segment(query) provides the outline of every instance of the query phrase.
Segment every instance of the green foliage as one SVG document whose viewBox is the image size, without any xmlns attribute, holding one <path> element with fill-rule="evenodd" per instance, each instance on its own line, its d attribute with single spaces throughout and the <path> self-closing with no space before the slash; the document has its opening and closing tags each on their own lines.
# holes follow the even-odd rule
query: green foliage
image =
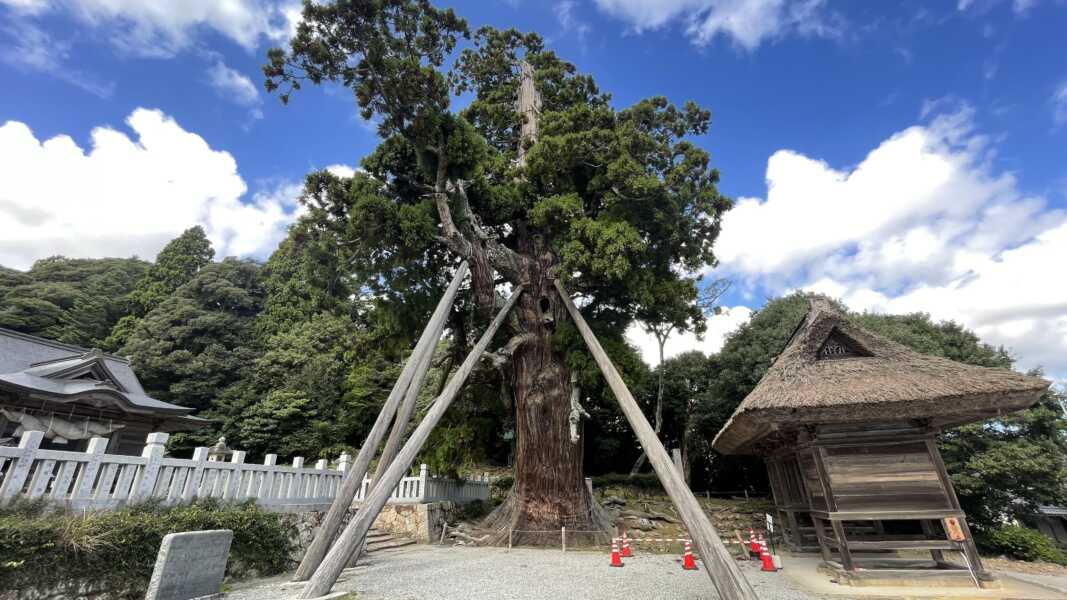
<svg viewBox="0 0 1067 600">
<path fill-rule="evenodd" d="M 30 334 L 86 347 L 104 346 L 104 341 L 117 321 L 126 314 L 125 297 L 145 271 L 149 264 L 137 259 L 70 259 L 58 256 L 37 261 L 27 273 L 0 268 L 0 326 Z"/>
<path fill-rule="evenodd" d="M 184 231 L 181 235 L 170 242 L 159 252 L 154 263 L 147 271 L 131 292 L 129 298 L 137 314 L 145 314 L 159 305 L 178 288 L 192 280 L 199 271 L 211 263 L 215 251 L 201 226 L 195 226 Z"/>
<path fill-rule="evenodd" d="M 648 491 L 663 492 L 662 484 L 655 473 L 639 473 L 631 477 L 627 474 L 617 473 L 609 473 L 592 477 L 594 489 L 621 487 L 628 487 Z"/>
<path fill-rule="evenodd" d="M 342 400 L 353 364 L 366 358 L 364 341 L 356 325 L 347 317 L 322 313 L 266 339 L 263 352 L 255 361 L 247 378 L 220 406 L 219 413 L 227 418 L 223 431 L 245 449 L 257 454 L 276 453 L 282 456 L 321 456 L 324 449 L 341 440 L 356 440 L 365 430 L 358 426 L 355 431 L 346 428 L 352 422 L 344 417 Z"/>
<path fill-rule="evenodd" d="M 280 573 L 290 566 L 295 528 L 285 515 L 264 511 L 251 504 L 220 504 L 216 502 L 199 502 L 187 506 L 164 508 L 154 505 L 133 506 L 114 511 L 81 514 L 31 512 L 7 509 L 0 513 L 0 590 L 22 590 L 28 594 L 33 590 L 65 589 L 73 597 L 82 585 L 106 598 L 139 598 L 144 597 L 163 535 L 174 532 L 214 529 L 232 529 L 234 534 L 227 571 L 230 576 L 253 573 L 264 575 Z"/>
<path fill-rule="evenodd" d="M 146 271 L 126 297 L 130 312 L 117 322 L 104 343 L 105 347 L 111 350 L 123 347 L 133 333 L 141 317 L 158 306 L 181 286 L 188 282 L 204 267 L 210 263 L 214 255 L 214 251 L 202 227 L 196 226 L 186 230 L 178 237 L 169 242 L 158 254 L 155 262 Z"/>
<path fill-rule="evenodd" d="M 690 275 L 715 264 L 712 248 L 730 201 L 717 191 L 718 176 L 707 153 L 689 140 L 708 133 L 711 113 L 690 102 L 680 107 L 658 96 L 618 111 L 591 78 L 546 49 L 539 35 L 485 27 L 470 35 L 466 22 L 424 0 L 377 0 L 304 6 L 303 22 L 287 49 L 271 49 L 265 69 L 268 90 L 279 90 L 284 103 L 305 83 L 335 82 L 351 88 L 364 118 L 377 120 L 381 144 L 361 162 L 362 170 L 347 180 L 322 171 L 307 177 L 305 226 L 335 255 L 328 264 L 344 265 L 345 284 L 366 302 L 357 309 L 382 343 L 383 361 L 395 361 L 417 336 L 460 258 L 474 266 L 471 294 L 459 301 L 448 322 L 456 355 L 461 356 L 497 298 L 494 279 L 543 286 L 546 270 L 557 271 L 570 290 L 588 299 L 582 310 L 636 395 L 643 395 L 650 371 L 621 336 L 633 318 L 701 332 L 705 317 L 696 305 L 697 277 Z M 473 461 L 503 458 L 514 442 L 503 435 L 514 431 L 514 392 L 538 386 L 534 381 L 516 381 L 516 369 L 477 372 L 420 457 L 442 471 Z M 558 314 L 551 334 L 528 318 L 509 321 L 503 337 L 534 332 L 541 344 L 551 335 L 552 359 L 577 372 L 583 404 L 592 417 L 584 426 L 587 471 L 619 468 L 621 460 L 636 458 L 637 444 L 576 331 Z M 530 66 L 541 98 L 538 139 L 520 141 L 524 118 L 516 110 L 522 62 Z M 344 403 L 376 406 L 382 399 L 375 366 L 354 366 Z M 452 94 L 473 98 L 464 110 L 452 110 Z M 556 402 L 549 410 L 567 411 L 566 402 Z M 519 314 L 534 312 L 520 301 Z M 456 52 L 462 37 L 472 43 Z"/>
<path fill-rule="evenodd" d="M 1034 513 L 1039 505 L 1058 505 L 1067 503 L 1067 423 L 1059 404 L 1063 397 L 1062 392 L 1052 388 L 1033 408 L 946 431 L 941 436 L 939 445 L 962 506 L 978 530 L 994 527 L 1005 518 L 1022 518 Z"/>
<path fill-rule="evenodd" d="M 259 274 L 260 266 L 254 262 L 228 258 L 219 263 L 213 263 L 202 268 L 192 280 L 182 286 L 144 317 L 120 352 L 133 357 L 133 364 L 144 386 L 159 399 L 199 409 L 209 408 L 222 389 L 241 379 L 258 354 L 253 328 L 255 316 L 263 309 L 263 289 Z"/>
<path fill-rule="evenodd" d="M 993 553 L 1024 561 L 1041 561 L 1067 565 L 1067 551 L 1059 547 L 1047 536 L 1036 530 L 1016 525 L 1002 525 L 988 532 L 978 536 L 976 540 L 984 552 Z"/>
</svg>

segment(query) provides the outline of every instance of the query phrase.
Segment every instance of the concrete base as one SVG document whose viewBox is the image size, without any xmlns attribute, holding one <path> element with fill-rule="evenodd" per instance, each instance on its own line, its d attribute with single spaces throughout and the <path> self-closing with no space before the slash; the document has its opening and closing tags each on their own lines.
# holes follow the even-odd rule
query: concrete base
<svg viewBox="0 0 1067 600">
<path fill-rule="evenodd" d="M 838 562 L 824 562 L 818 568 L 818 572 L 827 575 L 838 584 L 856 587 L 897 587 L 940 588 L 1001 589 L 1001 584 L 997 578 L 990 576 L 979 578 L 977 587 L 974 578 L 968 569 L 962 566 L 949 563 L 936 563 L 931 560 L 919 560 L 886 557 L 880 558 L 854 559 L 855 570 L 845 570 Z"/>
<path fill-rule="evenodd" d="M 998 580 L 999 589 L 977 588 L 967 572 L 962 572 L 970 582 L 965 586 L 938 587 L 925 578 L 906 580 L 895 578 L 880 585 L 869 579 L 856 586 L 836 575 L 836 570 L 828 568 L 817 554 L 783 552 L 783 570 L 776 575 L 788 579 L 793 585 L 819 598 L 840 598 L 850 600 L 1059 600 L 1065 597 L 1045 587 L 1006 577 Z M 932 565 L 934 561 L 926 560 L 927 565 Z"/>
<path fill-rule="evenodd" d="M 327 595 L 314 598 L 311 600 L 349 600 L 347 599 L 355 600 L 357 597 L 354 592 L 338 591 L 340 592 L 334 592 Z"/>
</svg>

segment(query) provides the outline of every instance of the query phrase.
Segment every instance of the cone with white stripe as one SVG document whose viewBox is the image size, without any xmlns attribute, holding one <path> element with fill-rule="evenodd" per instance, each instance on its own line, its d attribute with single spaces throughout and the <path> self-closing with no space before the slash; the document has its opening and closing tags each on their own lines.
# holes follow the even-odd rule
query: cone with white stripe
<svg viewBox="0 0 1067 600">
<path fill-rule="evenodd" d="M 760 557 L 762 565 L 761 567 L 761 571 L 768 572 L 776 572 L 777 570 L 774 565 L 773 560 L 768 549 L 767 543 L 762 534 L 759 536 L 759 541 L 761 549 Z"/>
<path fill-rule="evenodd" d="M 692 554 L 691 541 L 686 541 L 684 546 L 683 567 L 684 570 L 697 570 L 694 558 Z"/>
<path fill-rule="evenodd" d="M 623 567 L 624 565 L 619 552 L 618 539 L 613 537 L 612 541 L 611 556 L 611 560 L 610 567 Z"/>
</svg>

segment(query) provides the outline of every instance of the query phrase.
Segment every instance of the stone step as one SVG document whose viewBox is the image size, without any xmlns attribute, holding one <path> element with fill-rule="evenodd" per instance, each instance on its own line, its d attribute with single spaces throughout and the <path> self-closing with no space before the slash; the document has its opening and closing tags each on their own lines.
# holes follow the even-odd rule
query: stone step
<svg viewBox="0 0 1067 600">
<path fill-rule="evenodd" d="M 407 538 L 391 538 L 391 539 L 372 542 L 368 542 L 367 551 L 368 553 L 399 548 L 415 544 L 415 541 Z"/>
</svg>

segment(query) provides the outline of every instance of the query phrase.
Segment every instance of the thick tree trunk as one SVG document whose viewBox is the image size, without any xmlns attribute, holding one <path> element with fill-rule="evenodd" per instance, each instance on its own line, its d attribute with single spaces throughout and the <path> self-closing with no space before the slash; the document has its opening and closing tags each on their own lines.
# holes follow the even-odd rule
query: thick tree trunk
<svg viewBox="0 0 1067 600">
<path fill-rule="evenodd" d="M 535 258 L 527 263 L 529 278 L 525 293 L 513 311 L 515 332 L 526 339 L 512 354 L 508 373 L 515 400 L 516 443 L 514 469 L 514 485 L 507 499 L 487 518 L 485 525 L 495 530 L 492 542 L 505 544 L 511 530 L 513 543 L 556 545 L 560 543 L 560 527 L 583 531 L 606 530 L 608 525 L 584 483 L 583 462 L 583 439 L 573 443 L 570 438 L 571 390 L 571 374 L 563 355 L 552 350 L 551 340 L 556 324 L 566 319 L 566 310 L 547 275 L 555 259 L 550 253 L 531 248 L 525 255 Z M 584 541 L 592 534 L 583 534 L 576 541 Z"/>
</svg>

